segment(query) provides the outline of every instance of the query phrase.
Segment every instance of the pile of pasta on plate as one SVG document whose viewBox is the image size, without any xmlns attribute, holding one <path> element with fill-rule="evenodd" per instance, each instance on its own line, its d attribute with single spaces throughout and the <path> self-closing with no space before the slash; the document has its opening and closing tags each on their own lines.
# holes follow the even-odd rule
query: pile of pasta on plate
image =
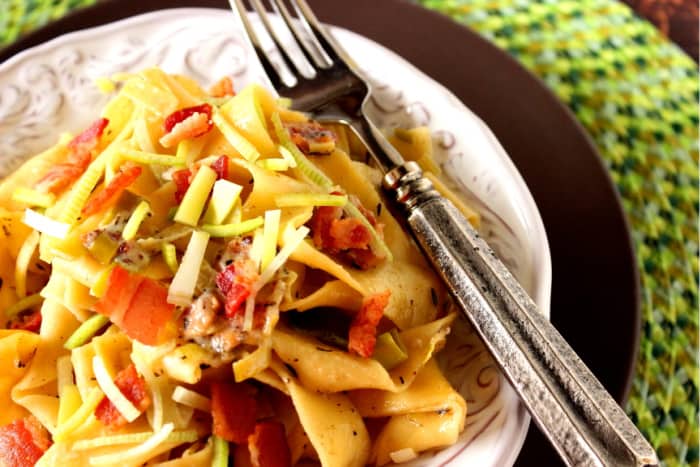
<svg viewBox="0 0 700 467">
<path fill-rule="evenodd" d="M 465 425 L 466 401 L 448 383 L 435 360 L 455 318 L 446 292 L 405 232 L 383 204 L 377 188 L 381 175 L 366 163 L 364 147 L 342 126 L 317 124 L 256 84 L 237 91 L 226 77 L 206 92 L 190 79 L 155 69 L 99 80 L 100 87 L 114 95 L 99 118 L 76 135 L 62 135 L 54 146 L 35 156 L 0 184 L 0 306 L 0 464 L 12 466 L 200 466 L 277 466 L 316 463 L 326 466 L 380 465 L 411 460 L 424 451 L 454 444 Z M 427 129 L 397 131 L 394 140 L 406 156 L 435 171 Z"/>
</svg>

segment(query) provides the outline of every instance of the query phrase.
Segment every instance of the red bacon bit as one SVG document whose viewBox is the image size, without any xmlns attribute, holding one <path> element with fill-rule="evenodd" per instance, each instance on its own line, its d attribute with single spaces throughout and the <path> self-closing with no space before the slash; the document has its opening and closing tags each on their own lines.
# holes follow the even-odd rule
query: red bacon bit
<svg viewBox="0 0 700 467">
<path fill-rule="evenodd" d="M 221 382 L 213 382 L 211 386 L 211 406 L 213 421 L 213 433 L 230 442 L 239 444 L 246 443 L 249 435 L 254 432 L 257 415 L 257 404 L 256 399 L 252 393 L 252 388 L 245 384 L 237 384 Z"/>
<path fill-rule="evenodd" d="M 85 170 L 71 164 L 59 164 L 50 168 L 48 172 L 37 182 L 36 187 L 39 192 L 48 193 L 58 194 L 62 192 L 76 181 Z"/>
<path fill-rule="evenodd" d="M 116 203 L 119 198 L 129 185 L 131 185 L 140 175 L 142 171 L 141 167 L 137 166 L 125 166 L 102 190 L 92 195 L 82 210 L 82 214 L 87 217 L 104 210 Z"/>
<path fill-rule="evenodd" d="M 171 147 L 183 140 L 198 137 L 210 131 L 213 126 L 211 118 L 212 112 L 212 108 L 210 104 L 206 103 L 200 105 L 181 109 L 174 112 L 167 117 L 164 122 L 164 136 L 160 138 L 160 143 L 165 147 Z"/>
<path fill-rule="evenodd" d="M 182 169 L 177 171 L 173 172 L 172 179 L 176 186 L 175 199 L 178 204 L 181 203 L 190 184 L 191 175 L 191 171 L 188 169 Z"/>
<path fill-rule="evenodd" d="M 314 243 L 316 247 L 326 250 L 332 250 L 334 242 L 330 232 L 333 222 L 341 218 L 343 211 L 340 207 L 321 206 L 314 209 L 312 218 L 310 221 L 310 226 Z"/>
<path fill-rule="evenodd" d="M 316 146 L 331 143 L 335 143 L 336 137 L 332 131 L 325 128 L 315 121 L 307 121 L 309 122 L 289 123 L 285 124 L 291 139 L 304 154 L 329 154 L 330 152 L 323 152 L 313 151 Z"/>
<path fill-rule="evenodd" d="M 251 293 L 253 283 L 256 281 L 258 276 L 253 262 L 247 259 L 239 259 L 228 265 L 222 272 L 217 274 L 216 279 L 217 286 L 226 298 L 225 303 L 225 313 L 228 318 L 232 318 L 243 310 L 242 306 Z"/>
<path fill-rule="evenodd" d="M 16 420 L 5 426 L 0 428 L 0 464 L 15 467 L 32 467 L 49 447 L 52 443 L 48 431 L 40 424 L 36 418 L 31 416 L 24 419 Z"/>
<path fill-rule="evenodd" d="M 388 304 L 391 293 L 390 289 L 386 291 L 367 297 L 363 301 L 361 309 L 355 316 L 350 326 L 349 337 L 348 350 L 362 357 L 368 358 L 372 355 L 376 342 L 376 329 L 383 315 L 385 309 Z"/>
<path fill-rule="evenodd" d="M 100 118 L 94 122 L 91 126 L 75 137 L 68 143 L 68 148 L 72 151 L 68 161 L 85 169 L 91 160 L 90 153 L 97 145 L 105 129 L 109 122 L 108 119 Z"/>
<path fill-rule="evenodd" d="M 229 158 L 225 155 L 219 157 L 210 167 L 216 172 L 217 176 L 217 180 L 222 179 L 227 179 L 229 174 Z"/>
<path fill-rule="evenodd" d="M 256 424 L 254 432 L 248 438 L 248 446 L 253 467 L 287 467 L 291 466 L 291 453 L 286 438 L 284 425 L 280 422 L 267 421 Z"/>
<path fill-rule="evenodd" d="M 346 219 L 335 220 L 331 223 L 330 230 L 330 236 L 334 242 L 333 247 L 339 250 L 354 249 L 360 249 L 365 250 L 369 248 L 369 244 L 371 237 L 369 230 L 359 219 L 353 218 L 344 218 Z"/>
<path fill-rule="evenodd" d="M 40 192 L 59 194 L 76 181 L 85 170 L 90 163 L 92 158 L 92 152 L 97 146 L 105 128 L 109 122 L 106 118 L 100 118 L 89 127 L 70 141 L 67 146 L 69 152 L 66 163 L 62 163 L 54 166 L 37 182 L 36 187 Z"/>
<path fill-rule="evenodd" d="M 130 337 L 148 345 L 157 345 L 165 341 L 170 330 L 168 324 L 172 319 L 175 309 L 174 305 L 167 303 L 167 288 L 153 279 L 137 274 L 131 274 L 125 269 L 119 266 L 115 266 L 110 273 L 107 283 L 106 292 L 94 305 L 94 310 L 108 317 Z"/>
<path fill-rule="evenodd" d="M 205 103 L 198 106 L 194 106 L 181 109 L 174 112 L 167 117 L 164 122 L 164 129 L 165 133 L 171 132 L 175 126 L 195 114 L 200 113 L 206 114 L 210 120 L 212 113 L 212 109 L 211 104 Z"/>
<path fill-rule="evenodd" d="M 371 234 L 369 230 L 359 219 L 351 218 L 342 218 L 343 214 L 342 208 L 336 207 L 316 207 L 312 218 L 309 223 L 314 243 L 316 247 L 332 254 L 338 255 L 361 269 L 368 269 L 376 266 L 384 260 L 384 256 L 379 256 L 370 249 Z M 357 203 L 360 210 L 380 234 L 383 226 L 377 222 L 373 214 Z"/>
<path fill-rule="evenodd" d="M 130 365 L 119 372 L 115 379 L 115 384 L 126 398 L 142 413 L 151 405 L 151 400 L 148 394 L 144 378 L 138 374 L 133 364 Z M 105 396 L 95 409 L 95 416 L 105 425 L 113 429 L 116 429 L 126 425 L 127 421 L 119 412 L 111 401 Z"/>
<path fill-rule="evenodd" d="M 42 317 L 40 309 L 36 309 L 28 313 L 24 313 L 19 316 L 11 322 L 9 328 L 16 330 L 24 330 L 36 333 L 38 333 L 41 327 Z"/>
<path fill-rule="evenodd" d="M 210 88 L 209 93 L 212 97 L 222 98 L 223 97 L 231 97 L 235 96 L 235 92 L 232 79 L 229 77 L 223 77 Z"/>
</svg>

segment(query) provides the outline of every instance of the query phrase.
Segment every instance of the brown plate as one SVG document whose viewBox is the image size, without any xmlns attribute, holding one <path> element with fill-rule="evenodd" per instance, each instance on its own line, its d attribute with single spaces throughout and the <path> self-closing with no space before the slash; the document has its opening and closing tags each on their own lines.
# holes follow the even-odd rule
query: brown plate
<svg viewBox="0 0 700 467">
<path fill-rule="evenodd" d="M 471 31 L 443 16 L 402 0 L 353 0 L 310 0 L 316 12 L 323 21 L 350 29 L 393 50 L 449 89 L 488 124 L 515 163 L 530 189 L 542 216 L 550 243 L 553 271 L 551 320 L 617 401 L 625 401 L 631 385 L 638 344 L 640 323 L 638 277 L 628 226 L 616 191 L 599 156 L 585 132 L 572 115 L 542 83 L 507 55 Z M 228 8 L 224 0 L 109 0 L 76 12 L 29 35 L 0 52 L 0 63 L 15 53 L 70 31 L 92 27 L 156 9 L 195 6 Z M 535 427 L 531 426 L 525 445 L 517 461 L 518 466 L 540 466 L 563 465 L 554 451 Z"/>
</svg>

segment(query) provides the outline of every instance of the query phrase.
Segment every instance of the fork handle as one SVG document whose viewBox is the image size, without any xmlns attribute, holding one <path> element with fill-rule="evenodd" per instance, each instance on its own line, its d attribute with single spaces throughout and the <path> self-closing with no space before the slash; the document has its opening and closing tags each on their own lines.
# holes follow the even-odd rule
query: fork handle
<svg viewBox="0 0 700 467">
<path fill-rule="evenodd" d="M 384 187 L 404 212 L 414 237 L 453 293 L 454 298 L 480 335 L 534 419 L 567 464 L 573 466 L 657 466 L 658 462 L 655 452 L 622 410 L 552 325 L 539 313 L 535 304 L 490 248 L 451 202 L 438 194 L 415 163 L 408 162 L 388 172 L 384 179 Z"/>
</svg>

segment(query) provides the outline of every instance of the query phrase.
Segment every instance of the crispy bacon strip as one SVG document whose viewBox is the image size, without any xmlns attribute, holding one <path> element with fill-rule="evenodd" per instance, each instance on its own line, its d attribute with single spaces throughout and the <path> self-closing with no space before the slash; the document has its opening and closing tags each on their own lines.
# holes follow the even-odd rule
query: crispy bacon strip
<svg viewBox="0 0 700 467">
<path fill-rule="evenodd" d="M 59 194 L 76 181 L 85 170 L 90 163 L 92 158 L 92 151 L 96 148 L 103 133 L 109 122 L 106 118 L 100 118 L 89 127 L 70 141 L 67 146 L 69 152 L 66 163 L 58 164 L 50 168 L 48 172 L 37 182 L 36 187 L 38 191 L 49 193 Z"/>
<path fill-rule="evenodd" d="M 92 195 L 82 210 L 82 214 L 87 217 L 104 210 L 116 203 L 119 198 L 129 185 L 131 185 L 140 175 L 142 171 L 141 167 L 137 166 L 125 166 L 102 190 Z"/>
<path fill-rule="evenodd" d="M 256 424 L 254 432 L 248 438 L 248 446 L 253 467 L 287 467 L 291 466 L 291 453 L 287 441 L 285 433 L 285 428 L 282 423 L 273 421 L 264 421 Z"/>
<path fill-rule="evenodd" d="M 155 280 L 139 274 L 132 274 L 120 266 L 115 266 L 110 273 L 105 293 L 94 305 L 94 310 L 108 317 L 131 338 L 148 345 L 157 345 L 163 342 L 170 330 L 168 324 L 172 318 L 175 310 L 174 305 L 167 303 L 167 288 Z"/>
<path fill-rule="evenodd" d="M 329 234 L 333 242 L 332 248 L 339 250 L 354 249 L 360 249 L 365 250 L 369 248 L 369 243 L 371 240 L 371 235 L 369 231 L 359 219 L 353 218 L 346 218 L 344 219 L 336 219 L 331 224 Z"/>
<path fill-rule="evenodd" d="M 384 260 L 384 256 L 379 256 L 370 249 L 371 234 L 369 230 L 359 219 L 351 218 L 343 218 L 343 208 L 322 206 L 314 208 L 314 213 L 309 223 L 313 240 L 316 247 L 331 254 L 337 255 L 361 269 L 368 269 L 378 265 Z M 358 207 L 370 223 L 381 233 L 382 224 L 378 224 L 373 214 L 359 205 Z"/>
<path fill-rule="evenodd" d="M 126 398 L 142 413 L 151 405 L 151 400 L 148 394 L 144 378 L 138 374 L 133 364 L 130 365 L 119 372 L 115 379 L 115 384 Z M 95 416 L 105 425 L 113 429 L 124 426 L 127 422 L 108 398 L 105 396 L 95 409 Z"/>
<path fill-rule="evenodd" d="M 235 92 L 232 79 L 229 77 L 223 77 L 213 85 L 209 90 L 209 94 L 213 97 L 221 98 L 224 97 L 230 97 L 235 96 Z"/>
<path fill-rule="evenodd" d="M 240 258 L 227 266 L 223 271 L 217 274 L 216 279 L 217 286 L 226 298 L 225 303 L 225 313 L 227 317 L 231 318 L 238 314 L 243 310 L 242 306 L 245 301 L 250 295 L 253 283 L 256 281 L 258 276 L 253 262 L 248 259 Z"/>
<path fill-rule="evenodd" d="M 24 330 L 36 333 L 38 333 L 40 329 L 42 320 L 42 316 L 39 308 L 38 308 L 28 313 L 21 314 L 15 319 L 11 322 L 9 328 L 17 330 Z"/>
<path fill-rule="evenodd" d="M 174 146 L 183 140 L 198 137 L 210 131 L 214 124 L 211 120 L 212 110 L 211 104 L 205 103 L 200 105 L 181 109 L 174 112 L 167 117 L 164 122 L 164 134 L 160 140 L 160 144 L 167 148 Z"/>
<path fill-rule="evenodd" d="M 257 415 L 257 404 L 256 399 L 252 393 L 252 388 L 245 384 L 237 384 L 222 382 L 213 382 L 211 386 L 211 406 L 213 421 L 213 432 L 222 439 L 239 444 L 247 442 L 248 436 L 254 432 Z"/>
<path fill-rule="evenodd" d="M 192 172 L 188 169 L 183 169 L 173 172 L 172 179 L 175 184 L 176 188 L 175 195 L 175 199 L 178 204 L 181 203 L 189 186 L 191 182 L 191 178 Z"/>
<path fill-rule="evenodd" d="M 340 219 L 343 213 L 342 208 L 338 207 L 324 206 L 315 207 L 311 218 L 309 228 L 311 228 L 312 238 L 316 247 L 325 250 L 332 250 L 334 241 L 331 235 L 331 227 L 334 221 Z"/>
<path fill-rule="evenodd" d="M 348 350 L 362 357 L 368 358 L 372 355 L 376 342 L 376 337 L 377 327 L 389 302 L 391 291 L 387 289 L 386 291 L 369 296 L 364 299 L 361 309 L 355 316 L 351 324 L 349 335 Z"/>
<path fill-rule="evenodd" d="M 210 167 L 215 171 L 217 175 L 217 179 L 227 179 L 229 174 L 229 158 L 224 155 L 218 158 Z"/>
<path fill-rule="evenodd" d="M 85 170 L 75 165 L 64 163 L 53 166 L 49 170 L 36 184 L 36 188 L 39 192 L 58 194 L 62 192 L 76 181 Z"/>
<path fill-rule="evenodd" d="M 71 151 L 68 161 L 84 169 L 88 166 L 91 158 L 90 153 L 97 145 L 105 129 L 109 122 L 107 118 L 100 118 L 90 126 L 74 138 L 68 143 L 68 147 Z"/>
<path fill-rule="evenodd" d="M 0 428 L 0 465 L 16 467 L 32 467 L 49 447 L 52 443 L 48 431 L 32 416 L 22 419 L 16 420 L 5 426 Z"/>
</svg>

